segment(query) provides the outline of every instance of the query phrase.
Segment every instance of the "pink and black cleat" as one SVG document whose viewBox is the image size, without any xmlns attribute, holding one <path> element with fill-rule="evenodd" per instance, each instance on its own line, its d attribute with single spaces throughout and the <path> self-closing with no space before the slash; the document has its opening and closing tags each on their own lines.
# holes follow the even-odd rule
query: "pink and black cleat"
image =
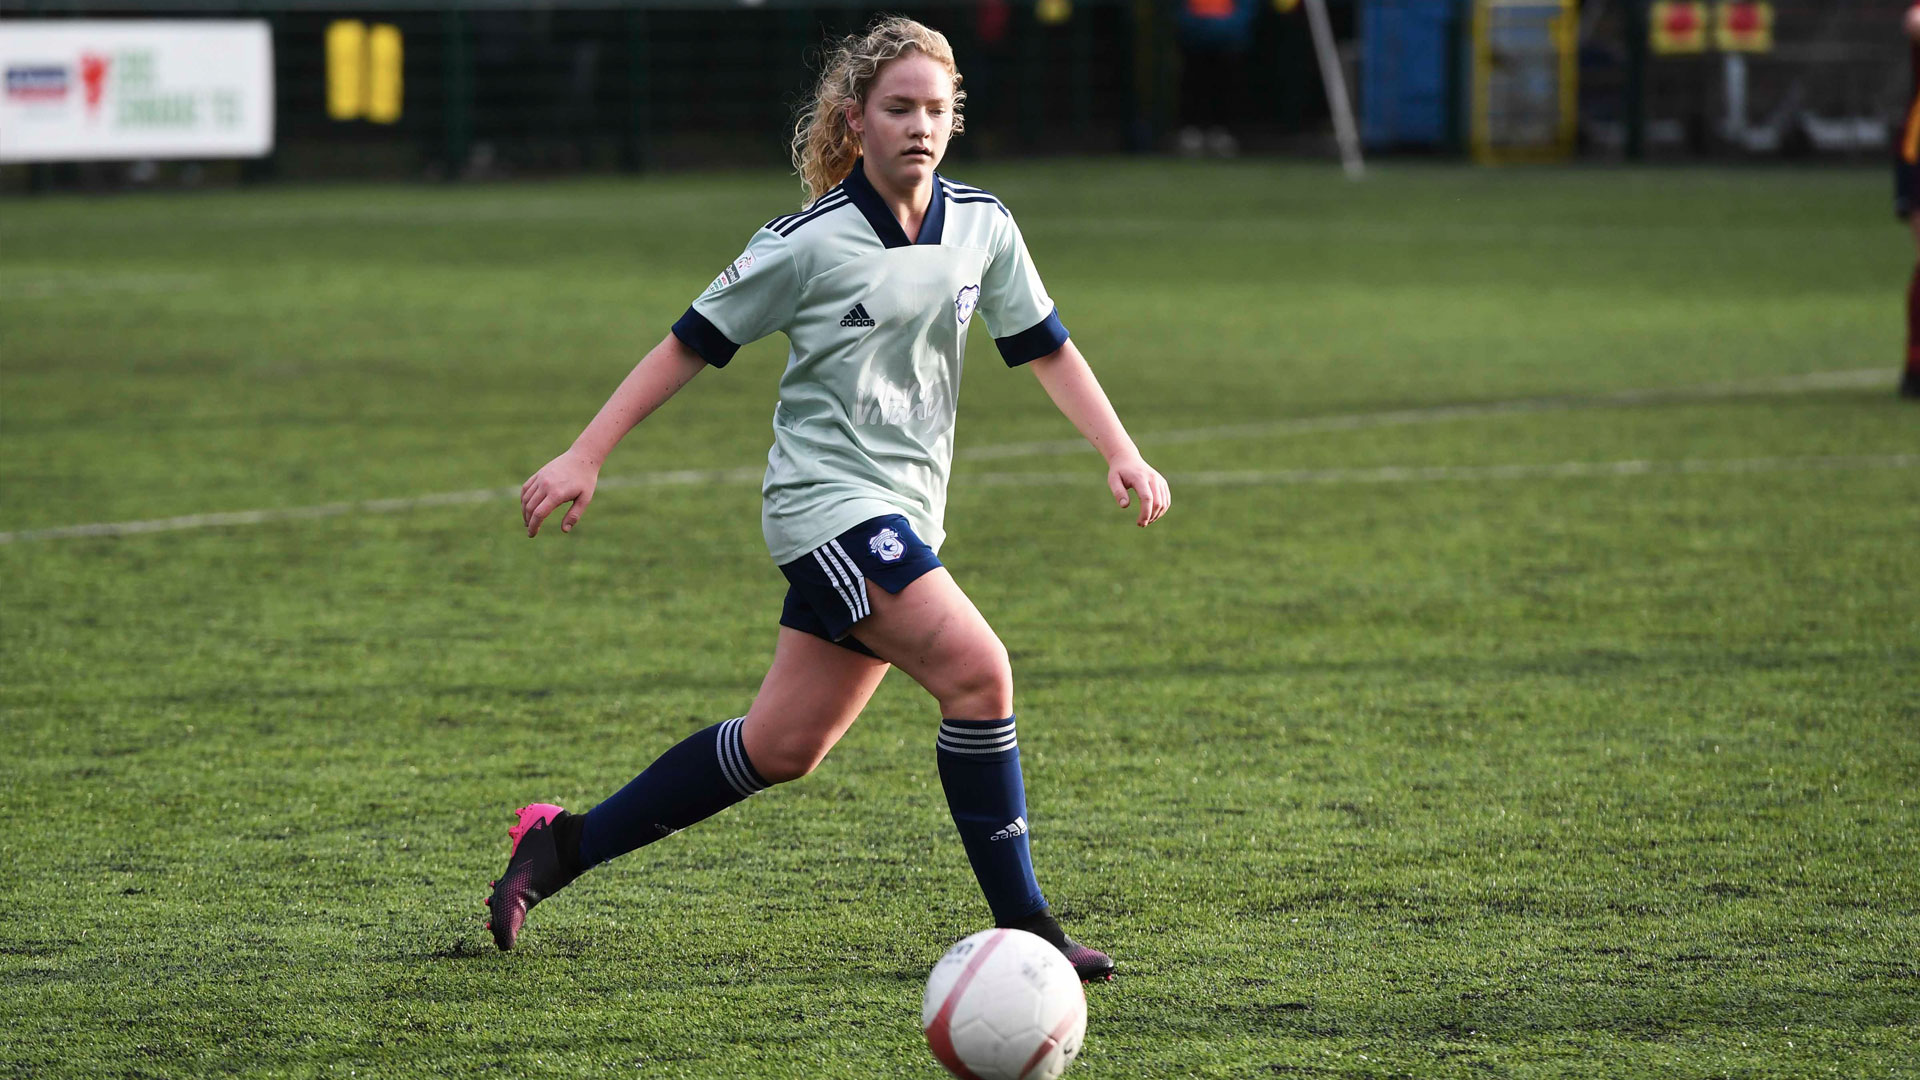
<svg viewBox="0 0 1920 1080">
<path fill-rule="evenodd" d="M 569 815 L 561 807 L 550 804 L 534 804 L 518 809 L 518 823 L 508 831 L 512 842 L 509 861 L 487 902 L 492 914 L 488 926 L 499 949 L 508 950 L 512 948 L 531 908 L 570 883 L 576 875 L 569 871 L 556 842 L 556 823 Z"/>
<path fill-rule="evenodd" d="M 1072 965 L 1083 983 L 1112 981 L 1117 967 L 1109 955 L 1080 944 L 1069 937 L 1048 909 L 1043 908 L 1040 912 L 1009 924 L 1002 925 L 1036 934 L 1056 947 Z"/>
<path fill-rule="evenodd" d="M 1066 947 L 1061 950 L 1067 959 L 1074 967 L 1082 982 L 1110 982 L 1115 976 L 1116 964 L 1107 954 L 1080 944 L 1067 937 Z"/>
</svg>

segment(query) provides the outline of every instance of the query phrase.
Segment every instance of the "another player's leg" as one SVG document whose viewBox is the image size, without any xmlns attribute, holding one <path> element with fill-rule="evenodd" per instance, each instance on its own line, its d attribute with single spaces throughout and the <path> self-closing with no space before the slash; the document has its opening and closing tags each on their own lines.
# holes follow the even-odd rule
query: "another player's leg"
<svg viewBox="0 0 1920 1080">
<path fill-rule="evenodd" d="M 1920 261 L 1917 261 L 1909 286 L 1907 297 L 1907 331 L 1905 364 L 1899 393 L 1908 398 L 1920 398 Z M 1906 218 L 1914 237 L 1917 255 L 1920 259 L 1920 213 L 1910 211 Z"/>
<path fill-rule="evenodd" d="M 630 783 L 585 814 L 575 815 L 548 803 L 519 809 L 508 868 L 494 884 L 489 925 L 499 949 L 511 949 L 530 909 L 588 869 L 699 822 L 773 785 L 809 774 L 858 716 L 888 669 L 884 662 L 783 625 L 773 663 L 747 715 L 699 730 L 668 750 Z"/>
<path fill-rule="evenodd" d="M 1108 955 L 1073 942 L 1060 927 L 1037 883 L 1031 860 L 1028 818 L 1012 702 L 1012 676 L 1006 650 L 989 625 L 944 567 L 936 567 L 893 594 L 869 585 L 872 613 L 854 626 L 860 641 L 913 677 L 939 701 L 944 717 L 937 742 L 938 767 L 950 810 L 979 883 L 998 925 L 1026 930 L 1046 938 L 1065 954 L 1084 980 L 1108 979 L 1115 967 Z"/>
</svg>

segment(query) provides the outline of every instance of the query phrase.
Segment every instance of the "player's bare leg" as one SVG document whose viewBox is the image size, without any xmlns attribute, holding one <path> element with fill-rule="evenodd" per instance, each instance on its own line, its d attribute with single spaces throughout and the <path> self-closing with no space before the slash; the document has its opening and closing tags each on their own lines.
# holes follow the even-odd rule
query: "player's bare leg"
<svg viewBox="0 0 1920 1080">
<path fill-rule="evenodd" d="M 868 582 L 872 613 L 855 624 L 854 633 L 865 645 L 912 677 L 940 703 L 943 719 L 939 743 L 941 775 L 950 806 L 978 879 L 999 924 L 1033 932 L 1054 943 L 1086 980 L 1111 978 L 1115 965 L 1107 955 L 1072 941 L 1053 918 L 1033 876 L 1029 855 L 1024 791 L 1014 730 L 1012 671 L 1005 648 L 989 624 L 943 566 L 924 574 L 893 595 Z"/>
<path fill-rule="evenodd" d="M 939 702 L 943 716 L 971 720 L 995 720 L 1011 714 L 1013 698 L 1012 673 L 1006 650 L 989 624 L 943 566 L 916 579 L 895 595 L 868 583 L 873 614 L 855 624 L 855 636 L 915 680 Z"/>
<path fill-rule="evenodd" d="M 890 668 L 889 664 L 801 631 L 781 625 L 775 658 L 745 719 L 743 734 L 747 754 L 763 777 L 775 784 L 797 779 L 813 771 L 856 720 Z"/>
<path fill-rule="evenodd" d="M 649 843 L 715 813 L 765 786 L 799 778 L 812 770 L 857 718 L 889 668 L 886 663 L 790 628 L 781 626 L 773 662 L 747 716 L 689 737 L 656 762 L 660 775 L 651 768 L 589 815 L 570 815 L 558 805 L 539 803 L 518 809 L 508 867 L 493 885 L 489 926 L 499 949 L 512 948 L 531 908 L 563 888 L 588 867 Z M 710 774 L 704 784 L 686 782 L 703 768 Z"/>
</svg>

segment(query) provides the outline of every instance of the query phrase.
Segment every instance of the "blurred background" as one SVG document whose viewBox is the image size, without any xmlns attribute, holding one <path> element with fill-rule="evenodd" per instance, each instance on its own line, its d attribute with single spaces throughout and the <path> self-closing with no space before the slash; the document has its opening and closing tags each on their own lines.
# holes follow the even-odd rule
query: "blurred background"
<svg viewBox="0 0 1920 1080">
<path fill-rule="evenodd" d="M 1325 0 L 1326 49 L 1315 51 L 1313 4 L 1295 0 L 918 0 L 886 8 L 910 13 L 950 35 L 972 96 L 970 134 L 953 145 L 957 160 L 1096 153 L 1333 156 L 1344 91 L 1364 151 L 1481 160 L 1883 160 L 1912 88 L 1898 0 L 1681 0 Z M 10 192 L 332 179 L 465 179 L 782 164 L 784 136 L 823 42 L 864 25 L 880 8 L 799 0 L 184 0 L 0 0 L 8 85 L 0 139 L 0 189 Z M 106 47 L 33 49 L 33 35 L 53 24 L 102 25 L 101 20 L 247 21 L 265 29 L 264 83 L 239 92 L 271 129 L 268 143 L 241 157 L 209 153 L 192 142 L 62 156 L 26 145 L 59 125 L 120 123 L 137 103 Z M 212 123 L 213 102 L 201 101 L 198 123 Z"/>
</svg>

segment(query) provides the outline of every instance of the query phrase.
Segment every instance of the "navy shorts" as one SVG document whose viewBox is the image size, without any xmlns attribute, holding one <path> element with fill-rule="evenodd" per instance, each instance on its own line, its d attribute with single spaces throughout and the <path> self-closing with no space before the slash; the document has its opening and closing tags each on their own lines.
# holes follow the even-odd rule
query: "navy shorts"
<svg viewBox="0 0 1920 1080">
<path fill-rule="evenodd" d="M 877 655 L 849 633 L 853 625 L 871 612 L 866 583 L 869 579 L 890 594 L 896 594 L 919 577 L 942 565 L 932 549 L 916 534 L 902 515 L 885 515 L 862 522 L 809 553 L 779 567 L 790 583 L 779 624 L 818 636 L 867 656 Z"/>
<path fill-rule="evenodd" d="M 1897 217 L 1906 221 L 1920 206 L 1920 165 L 1909 163 L 1896 156 L 1894 164 L 1894 210 Z"/>
</svg>

